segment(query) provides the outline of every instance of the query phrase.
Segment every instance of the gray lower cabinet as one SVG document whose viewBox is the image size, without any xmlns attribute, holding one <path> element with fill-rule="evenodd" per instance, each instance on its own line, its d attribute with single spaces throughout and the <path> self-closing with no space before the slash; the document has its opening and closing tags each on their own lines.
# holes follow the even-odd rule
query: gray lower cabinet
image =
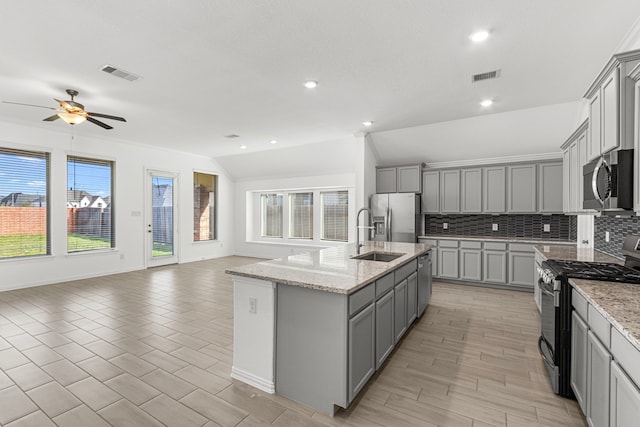
<svg viewBox="0 0 640 427">
<path fill-rule="evenodd" d="M 535 277 L 535 257 L 532 245 L 528 244 L 509 244 L 509 284 L 526 287 L 533 289 Z"/>
<path fill-rule="evenodd" d="M 503 284 L 507 283 L 507 254 L 506 249 L 498 250 L 489 249 L 485 246 L 483 265 L 483 280 L 490 283 Z"/>
<path fill-rule="evenodd" d="M 411 325 L 417 317 L 418 313 L 418 276 L 416 272 L 413 272 L 407 279 L 407 312 L 406 310 L 407 318 L 407 326 Z"/>
<path fill-rule="evenodd" d="M 357 314 L 349 319 L 349 396 L 349 402 L 353 399 L 366 383 L 375 371 L 376 367 L 375 352 L 376 329 L 375 320 L 375 304 L 370 304 Z"/>
<path fill-rule="evenodd" d="M 468 280 L 480 282 L 482 279 L 482 250 L 480 249 L 468 248 L 464 247 L 465 242 L 461 242 L 461 248 L 459 252 L 459 278 L 462 280 Z M 476 243 L 481 247 L 481 242 L 473 242 Z"/>
<path fill-rule="evenodd" d="M 457 279 L 459 278 L 459 271 L 458 267 L 459 261 L 459 255 L 456 241 L 456 247 L 441 247 L 446 241 L 440 241 L 440 246 L 438 249 L 438 277 L 444 278 Z"/>
<path fill-rule="evenodd" d="M 521 165 L 512 165 L 507 167 L 507 213 L 536 213 L 537 185 L 537 164 L 523 164 Z"/>
<path fill-rule="evenodd" d="M 610 389 L 609 387 L 611 360 L 611 356 L 608 350 L 598 339 L 590 329 L 587 339 L 588 368 L 587 381 L 587 411 L 586 415 L 589 425 L 593 427 L 609 427 L 609 422 Z"/>
<path fill-rule="evenodd" d="M 572 311 L 572 318 L 571 345 L 571 385 L 579 405 L 583 412 L 586 413 L 587 379 L 587 345 L 588 327 L 584 320 L 578 315 L 576 311 Z"/>
<path fill-rule="evenodd" d="M 395 340 L 394 315 L 394 292 L 392 288 L 383 296 L 377 300 L 375 305 L 376 309 L 376 370 L 380 367 L 394 348 Z"/>
<path fill-rule="evenodd" d="M 610 427 L 632 427 L 637 426 L 640 421 L 640 392 L 636 386 L 615 361 L 611 362 L 611 372 Z"/>
<path fill-rule="evenodd" d="M 395 343 L 403 336 L 407 329 L 407 308 L 408 286 L 408 282 L 406 278 L 395 286 L 394 291 L 394 325 Z"/>
</svg>

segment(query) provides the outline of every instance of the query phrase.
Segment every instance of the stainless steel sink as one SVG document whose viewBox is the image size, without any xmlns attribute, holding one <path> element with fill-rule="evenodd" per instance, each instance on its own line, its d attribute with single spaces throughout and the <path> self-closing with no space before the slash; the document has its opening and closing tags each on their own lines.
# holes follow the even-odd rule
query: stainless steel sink
<svg viewBox="0 0 640 427">
<path fill-rule="evenodd" d="M 398 253 L 382 252 L 375 251 L 351 257 L 353 259 L 383 262 L 389 262 L 394 260 L 406 254 L 403 253 Z"/>
</svg>

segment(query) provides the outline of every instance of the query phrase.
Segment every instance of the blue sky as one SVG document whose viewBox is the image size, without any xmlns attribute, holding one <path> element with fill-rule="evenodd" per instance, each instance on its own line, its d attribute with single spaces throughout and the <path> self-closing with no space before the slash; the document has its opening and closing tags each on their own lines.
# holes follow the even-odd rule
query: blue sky
<svg viewBox="0 0 640 427">
<path fill-rule="evenodd" d="M 0 152 L 0 196 L 5 196 L 14 192 L 20 192 L 26 194 L 46 194 L 46 161 L 42 158 Z M 89 194 L 104 197 L 110 196 L 110 177 L 111 171 L 109 166 L 81 163 L 68 163 L 67 174 L 67 189 L 73 188 L 79 190 L 86 190 Z"/>
</svg>

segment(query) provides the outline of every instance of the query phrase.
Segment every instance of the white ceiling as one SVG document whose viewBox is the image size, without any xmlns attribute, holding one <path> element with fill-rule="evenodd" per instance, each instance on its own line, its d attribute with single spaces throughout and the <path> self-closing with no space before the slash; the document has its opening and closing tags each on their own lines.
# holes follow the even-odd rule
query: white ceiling
<svg viewBox="0 0 640 427">
<path fill-rule="evenodd" d="M 486 0 L 437 1 L 433 0 L 188 0 L 111 0 L 97 3 L 84 0 L 31 0 L 5 2 L 0 13 L 0 35 L 3 57 L 0 72 L 0 100 L 55 106 L 54 97 L 67 99 L 64 88 L 80 90 L 78 100 L 90 111 L 125 116 L 128 123 L 111 122 L 116 129 L 107 131 L 88 123 L 75 127 L 76 136 L 95 135 L 189 151 L 213 157 L 240 153 L 239 144 L 247 144 L 247 152 L 344 139 L 364 130 L 361 121 L 374 120 L 373 137 L 378 153 L 385 151 L 383 136 L 377 140 L 375 134 L 397 129 L 577 101 L 640 14 L 639 0 Z M 50 113 L 43 109 L 0 104 L 0 120 L 58 129 L 68 126 L 61 121 L 41 122 Z M 132 83 L 99 71 L 107 63 L 144 77 Z M 471 85 L 471 75 L 501 68 L 501 79 Z M 490 28 L 492 36 L 485 44 L 473 46 L 467 35 L 479 28 Z M 497 101 L 489 110 L 482 110 L 477 103 L 487 96 Z M 317 90 L 308 90 L 301 85 L 306 78 L 320 81 Z M 239 134 L 240 139 L 225 139 L 227 134 Z"/>
</svg>

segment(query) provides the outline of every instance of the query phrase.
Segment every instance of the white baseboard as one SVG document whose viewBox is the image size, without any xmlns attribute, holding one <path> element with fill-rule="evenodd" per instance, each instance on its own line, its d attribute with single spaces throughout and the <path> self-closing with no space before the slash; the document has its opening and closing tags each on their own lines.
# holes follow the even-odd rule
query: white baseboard
<svg viewBox="0 0 640 427">
<path fill-rule="evenodd" d="M 271 381 L 255 376 L 255 375 L 237 368 L 234 365 L 231 372 L 231 377 L 238 380 L 250 385 L 263 391 L 270 394 L 275 394 L 275 383 Z"/>
</svg>

